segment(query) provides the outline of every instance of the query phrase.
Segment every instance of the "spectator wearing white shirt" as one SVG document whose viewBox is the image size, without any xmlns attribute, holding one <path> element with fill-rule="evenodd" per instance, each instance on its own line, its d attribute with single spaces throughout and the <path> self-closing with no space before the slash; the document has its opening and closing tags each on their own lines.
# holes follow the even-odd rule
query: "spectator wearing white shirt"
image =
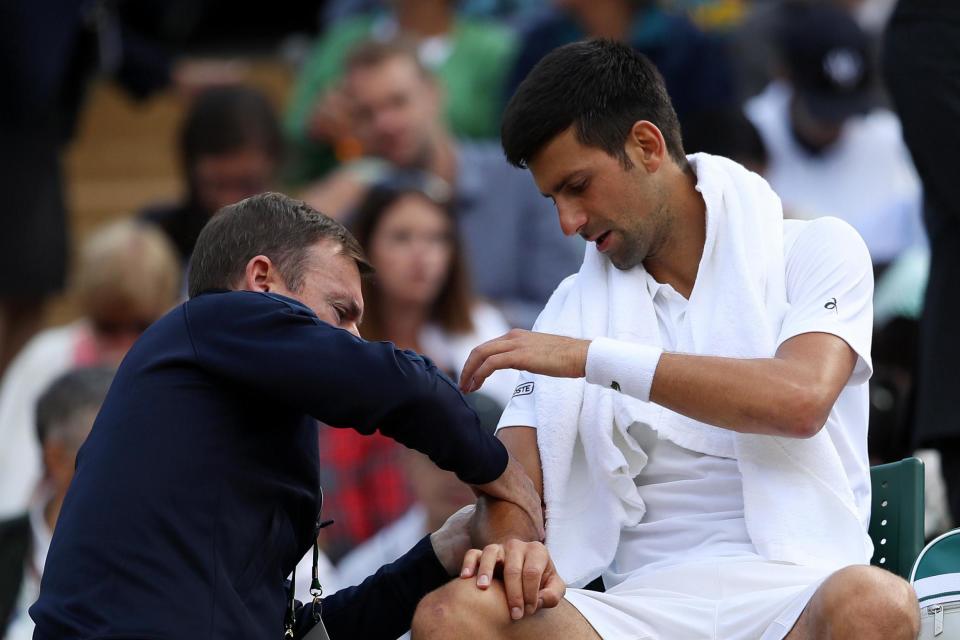
<svg viewBox="0 0 960 640">
<path fill-rule="evenodd" d="M 872 93 L 873 72 L 868 37 L 847 12 L 828 4 L 795 4 L 786 5 L 778 40 L 783 76 L 746 104 L 746 113 L 760 132 L 770 157 L 766 177 L 792 215 L 811 219 L 829 214 L 848 221 L 864 239 L 876 266 L 890 264 L 904 249 L 925 243 L 921 219 L 921 187 L 901 135 L 900 123 L 895 115 L 886 109 L 874 108 Z"/>
</svg>

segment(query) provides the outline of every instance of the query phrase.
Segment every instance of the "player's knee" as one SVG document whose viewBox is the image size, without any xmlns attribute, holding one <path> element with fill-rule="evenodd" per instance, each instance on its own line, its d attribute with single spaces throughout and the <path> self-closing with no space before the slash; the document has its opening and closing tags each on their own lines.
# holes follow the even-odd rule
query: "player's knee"
<svg viewBox="0 0 960 640">
<path fill-rule="evenodd" d="M 919 609 L 915 593 L 909 583 L 889 571 L 869 566 L 846 567 L 832 576 L 828 582 L 824 600 L 828 615 L 832 622 L 845 628 L 853 626 L 861 630 L 862 637 L 905 638 L 915 638 L 919 632 Z"/>
<path fill-rule="evenodd" d="M 436 638 L 442 638 L 455 613 L 452 609 L 452 602 L 445 592 L 450 585 L 447 585 L 428 594 L 419 602 L 415 611 L 411 627 L 411 634 L 414 640 L 432 640 Z"/>
<path fill-rule="evenodd" d="M 443 587 L 432 592 L 423 598 L 416 608 L 411 629 L 414 640 L 425 640 L 457 638 L 482 638 L 502 622 L 501 618 L 509 618 L 506 608 L 505 596 L 499 583 L 495 582 L 486 590 L 481 590 L 476 587 L 474 580 L 455 579 Z"/>
</svg>

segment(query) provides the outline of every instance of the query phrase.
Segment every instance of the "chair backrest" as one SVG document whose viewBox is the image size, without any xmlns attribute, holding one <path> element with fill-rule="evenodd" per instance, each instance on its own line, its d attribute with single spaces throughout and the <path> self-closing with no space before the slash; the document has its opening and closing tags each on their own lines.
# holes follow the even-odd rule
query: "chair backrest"
<svg viewBox="0 0 960 640">
<path fill-rule="evenodd" d="M 869 533 L 875 548 L 871 564 L 887 569 L 905 578 L 909 576 L 912 565 L 924 545 L 924 474 L 922 461 L 916 458 L 907 458 L 901 461 L 871 467 L 872 505 Z"/>
</svg>

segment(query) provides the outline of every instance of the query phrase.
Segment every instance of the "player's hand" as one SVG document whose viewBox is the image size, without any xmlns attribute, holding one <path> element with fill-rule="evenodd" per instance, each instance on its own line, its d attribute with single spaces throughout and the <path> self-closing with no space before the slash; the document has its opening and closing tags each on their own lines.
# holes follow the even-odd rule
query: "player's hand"
<svg viewBox="0 0 960 640">
<path fill-rule="evenodd" d="M 505 369 L 516 369 L 549 376 L 574 378 L 584 377 L 588 350 L 591 341 L 550 334 L 515 329 L 502 336 L 484 343 L 473 349 L 462 370 L 459 383 L 462 391 L 466 393 L 478 390 L 488 376 L 495 371 Z"/>
<path fill-rule="evenodd" d="M 477 588 L 486 589 L 490 585 L 496 569 L 502 567 L 502 576 L 511 618 L 516 621 L 543 608 L 556 607 L 565 594 L 566 585 L 557 572 L 544 545 L 538 542 L 524 542 L 514 539 L 501 544 L 490 544 L 482 550 L 470 549 L 464 557 L 460 578 L 467 579 L 477 575 Z"/>
<path fill-rule="evenodd" d="M 525 512 L 536 529 L 539 540 L 544 540 L 544 522 L 541 498 L 532 481 L 525 471 L 520 463 L 510 455 L 507 467 L 499 478 L 489 483 L 471 486 L 475 492 L 515 504 Z"/>
</svg>

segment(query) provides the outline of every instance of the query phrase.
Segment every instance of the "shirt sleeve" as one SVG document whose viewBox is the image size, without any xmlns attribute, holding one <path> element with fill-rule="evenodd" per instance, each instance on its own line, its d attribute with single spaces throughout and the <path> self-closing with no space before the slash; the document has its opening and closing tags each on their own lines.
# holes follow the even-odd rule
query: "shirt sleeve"
<svg viewBox="0 0 960 640">
<path fill-rule="evenodd" d="M 534 375 L 522 370 L 517 378 L 517 385 L 514 390 L 513 394 L 504 411 L 497 426 L 497 431 L 503 428 L 513 426 L 525 426 L 537 428 L 535 397 L 535 382 Z"/>
<path fill-rule="evenodd" d="M 867 380 L 872 373 L 871 348 L 873 321 L 872 299 L 873 293 L 873 275 L 872 262 L 864 241 L 848 223 L 836 218 L 824 217 L 809 222 L 797 223 L 805 225 L 786 255 L 786 291 L 790 306 L 780 330 L 778 345 L 798 335 L 815 332 L 829 333 L 842 339 L 857 353 L 858 361 L 848 384 L 859 384 Z"/>
<path fill-rule="evenodd" d="M 427 594 L 443 585 L 450 579 L 434 552 L 428 535 L 406 554 L 391 564 L 386 565 L 358 586 L 343 589 L 323 599 L 322 618 L 330 638 L 363 638 L 371 640 L 394 640 L 409 630 L 417 604 Z M 311 605 L 307 603 L 299 609 L 296 637 L 301 638 L 312 628 Z"/>
<path fill-rule="evenodd" d="M 369 342 L 319 320 L 311 311 L 292 301 L 250 291 L 205 295 L 186 304 L 188 329 L 200 364 L 215 375 L 238 387 L 240 392 L 253 394 L 277 405 L 280 413 L 284 407 L 305 413 L 331 426 L 352 428 L 366 435 L 378 431 L 402 444 L 426 454 L 440 468 L 455 472 L 463 482 L 480 485 L 499 478 L 508 463 L 508 452 L 496 438 L 482 430 L 477 417 L 454 384 L 427 359 L 386 342 Z"/>
</svg>

